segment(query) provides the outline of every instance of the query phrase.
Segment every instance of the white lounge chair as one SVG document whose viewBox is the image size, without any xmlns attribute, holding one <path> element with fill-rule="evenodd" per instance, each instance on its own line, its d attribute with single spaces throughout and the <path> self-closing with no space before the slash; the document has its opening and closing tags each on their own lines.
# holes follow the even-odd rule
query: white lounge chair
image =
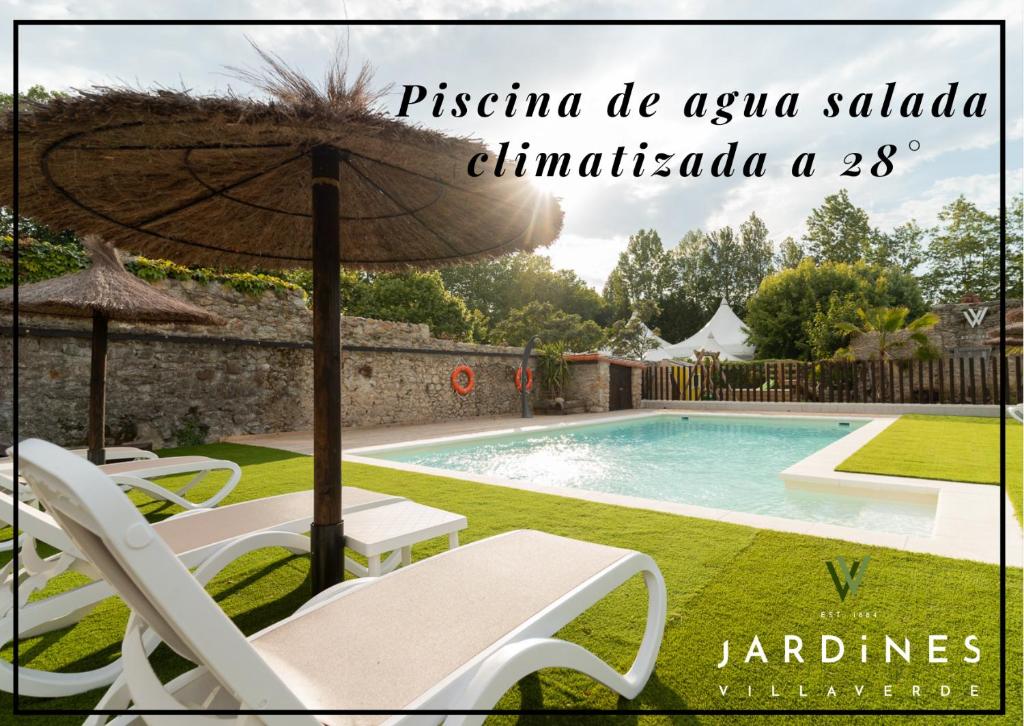
<svg viewBox="0 0 1024 726">
<path fill-rule="evenodd" d="M 1007 414 L 1014 420 L 1020 423 L 1024 424 L 1024 404 L 1015 404 L 1017 405 L 1007 406 Z"/>
<path fill-rule="evenodd" d="M 159 458 L 155 452 L 137 447 L 125 446 L 111 446 L 104 449 L 106 463 L 114 463 L 122 461 L 142 460 Z M 83 458 L 87 458 L 88 448 L 66 449 L 74 454 Z M 8 457 L 13 456 L 14 447 L 12 446 L 7 448 L 5 453 Z"/>
<path fill-rule="evenodd" d="M 235 462 L 201 456 L 179 456 L 159 458 L 154 455 L 148 458 L 127 460 L 101 465 L 101 470 L 112 477 L 116 483 L 124 489 L 137 489 L 153 499 L 167 501 L 186 509 L 201 509 L 215 506 L 232 492 L 241 477 L 241 470 Z M 200 502 L 194 502 L 186 498 L 187 494 L 215 471 L 229 471 L 228 480 L 210 497 Z M 0 461 L 0 487 L 13 492 L 14 464 L 13 459 L 7 458 Z M 187 483 L 173 491 L 153 481 L 157 478 L 179 474 L 194 474 Z"/>
<path fill-rule="evenodd" d="M 641 691 L 653 670 L 663 634 L 667 596 L 661 572 L 649 555 L 528 530 L 506 533 L 451 550 L 380 577 L 346 581 L 310 600 L 294 615 L 246 639 L 201 586 L 249 547 L 244 538 L 229 543 L 191 574 L 154 529 L 106 476 L 92 465 L 42 441 L 30 440 L 21 445 L 25 479 L 77 547 L 92 561 L 132 609 L 122 648 L 125 668 L 96 709 L 202 710 L 239 708 L 258 711 L 245 722 L 334 725 L 352 721 L 329 714 L 336 710 L 402 712 L 389 722 L 435 723 L 443 718 L 418 712 L 489 709 L 520 678 L 548 667 L 570 668 L 588 675 L 630 699 Z M 583 647 L 552 636 L 637 573 L 642 574 L 648 590 L 647 621 L 639 651 L 629 671 L 622 675 Z M 148 662 L 147 649 L 154 631 L 170 648 L 199 666 L 162 685 Z M 260 716 L 258 710 L 309 710 L 309 717 Z M 448 724 L 480 724 L 481 714 L 449 717 Z M 98 715 L 86 723 L 106 721 Z"/>
<path fill-rule="evenodd" d="M 0 649 L 14 639 L 14 578 L 18 579 L 18 638 L 39 635 L 77 622 L 103 600 L 116 594 L 67 536 L 50 514 L 22 500 L 17 503 L 19 527 L 23 534 L 17 563 L 21 569 L 16 572 L 14 559 L 0 571 Z M 195 568 L 228 543 L 244 539 L 246 551 L 279 545 L 297 553 L 309 552 L 309 539 L 300 533 L 308 531 L 313 505 L 311 491 L 303 491 L 239 503 L 218 508 L 185 512 L 152 525 L 154 530 L 187 568 Z M 118 662 L 93 671 L 74 673 L 57 673 L 19 667 L 19 692 L 27 696 L 54 697 L 79 693 L 109 684 L 121 670 Z M 403 503 L 403 498 L 352 487 L 344 487 L 345 515 L 394 503 Z M 78 572 L 94 579 L 91 583 L 45 598 L 29 601 L 31 596 L 45 587 L 52 579 L 65 572 Z M 0 491 L 0 522 L 13 523 L 14 498 L 11 494 Z M 13 688 L 13 665 L 0 658 L 0 691 L 11 692 Z M 37 553 L 36 542 L 58 549 L 60 553 L 44 558 Z M 392 568 L 397 565 L 397 553 L 383 565 Z M 361 564 L 347 561 L 351 569 L 359 571 Z"/>
</svg>

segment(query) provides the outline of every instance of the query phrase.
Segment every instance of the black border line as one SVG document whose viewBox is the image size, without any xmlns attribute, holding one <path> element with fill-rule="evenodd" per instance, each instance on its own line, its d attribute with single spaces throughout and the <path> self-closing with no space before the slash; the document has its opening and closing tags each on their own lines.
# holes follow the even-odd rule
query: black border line
<svg viewBox="0 0 1024 726">
<path fill-rule="evenodd" d="M 645 19 L 535 20 L 527 19 L 493 20 L 462 19 L 332 20 L 151 20 L 147 19 L 95 20 L 14 20 L 13 25 L 13 111 L 16 118 L 19 107 L 19 26 L 316 26 L 320 25 L 475 26 L 861 26 L 978 26 L 999 28 L 1000 81 L 999 86 L 1000 120 L 1000 356 L 1005 360 L 1006 302 L 1006 156 L 1006 20 L 960 19 L 936 20 L 910 19 L 798 19 L 794 20 L 774 19 Z M 822 716 L 867 715 L 930 716 L 1006 716 L 1006 440 L 1007 366 L 1001 365 L 1000 445 L 1000 656 L 1000 705 L 998 709 L 875 709 L 857 710 L 835 709 L 789 709 L 771 710 L 749 709 L 686 709 L 666 710 L 620 709 L 425 710 L 369 711 L 335 710 L 211 710 L 199 712 L 205 715 L 387 715 L 410 714 L 436 715 L 463 714 L 501 715 L 596 716 L 621 715 Z M 12 642 L 14 663 L 13 714 L 26 716 L 157 715 L 184 716 L 190 712 L 177 710 L 137 710 L 21 709 L 17 674 L 18 670 L 19 642 L 16 636 Z M 18 126 L 15 122 L 13 130 L 13 256 L 14 290 L 13 327 L 18 328 L 19 215 Z M 13 421 L 14 457 L 18 446 L 18 336 L 13 336 L 14 370 Z M 18 633 L 18 608 L 14 608 L 13 632 Z M 15 506 L 12 527 L 18 531 L 18 510 Z M 18 581 L 14 579 L 14 603 L 18 595 Z M 18 553 L 15 547 L 13 559 L 17 571 Z"/>
</svg>

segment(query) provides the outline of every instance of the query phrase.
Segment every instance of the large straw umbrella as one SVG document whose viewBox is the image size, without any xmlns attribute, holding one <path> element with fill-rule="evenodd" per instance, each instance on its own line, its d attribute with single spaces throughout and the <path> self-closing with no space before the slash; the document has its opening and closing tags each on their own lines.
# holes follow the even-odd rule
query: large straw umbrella
<svg viewBox="0 0 1024 726">
<path fill-rule="evenodd" d="M 219 316 L 178 300 L 158 290 L 125 270 L 114 248 L 96 236 L 88 236 L 83 240 L 92 260 L 91 266 L 84 271 L 19 287 L 18 302 L 20 311 L 64 317 L 92 317 L 91 355 L 87 433 L 88 459 L 97 464 L 105 463 L 105 411 L 106 365 L 109 321 L 159 323 L 225 324 Z M 13 304 L 13 287 L 0 291 L 0 307 L 9 309 Z"/>
<path fill-rule="evenodd" d="M 331 65 L 322 90 L 275 58 L 262 53 L 267 71 L 241 74 L 270 95 L 270 102 L 236 97 L 198 97 L 188 93 L 101 88 L 27 107 L 18 120 L 20 213 L 55 227 L 102 234 L 114 243 L 144 253 L 190 263 L 263 268 L 312 267 L 314 359 L 314 513 L 311 533 L 313 589 L 316 593 L 342 578 L 340 351 L 339 265 L 367 270 L 433 267 L 495 256 L 548 244 L 557 237 L 563 220 L 560 205 L 509 170 L 495 170 L 491 153 L 478 141 L 451 137 L 398 121 L 375 109 L 366 68 L 350 86 L 338 61 Z M 9 179 L 0 179 L 0 202 L 13 199 Z M 468 163 L 475 158 L 480 176 L 469 175 Z"/>
</svg>

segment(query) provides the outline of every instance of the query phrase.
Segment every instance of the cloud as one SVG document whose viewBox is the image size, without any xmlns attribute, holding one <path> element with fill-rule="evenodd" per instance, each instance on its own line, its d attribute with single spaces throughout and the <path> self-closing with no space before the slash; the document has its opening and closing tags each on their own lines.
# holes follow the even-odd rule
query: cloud
<svg viewBox="0 0 1024 726">
<path fill-rule="evenodd" d="M 601 290 L 610 272 L 617 262 L 619 254 L 624 250 L 628 242 L 628 236 L 616 236 L 607 238 L 587 237 L 569 233 L 562 235 L 552 246 L 538 251 L 550 257 L 555 268 L 571 268 L 586 282 L 597 290 Z"/>
</svg>

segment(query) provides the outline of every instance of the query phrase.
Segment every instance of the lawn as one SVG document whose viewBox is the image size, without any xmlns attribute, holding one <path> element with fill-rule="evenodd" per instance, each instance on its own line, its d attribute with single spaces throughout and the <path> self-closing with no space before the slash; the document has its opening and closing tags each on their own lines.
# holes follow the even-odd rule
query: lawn
<svg viewBox="0 0 1024 726">
<path fill-rule="evenodd" d="M 499 707 L 685 709 L 991 708 L 998 706 L 999 578 L 996 566 L 770 531 L 355 464 L 344 465 L 344 481 L 467 514 L 470 525 L 463 539 L 469 541 L 512 529 L 527 527 L 645 551 L 656 559 L 667 581 L 669 604 L 665 636 L 654 677 L 636 701 L 620 703 L 611 691 L 571 672 L 552 670 L 524 680 L 503 698 Z M 295 610 L 308 594 L 308 559 L 271 549 L 244 557 L 209 585 L 211 592 L 244 632 L 251 632 Z M 73 628 L 21 642 L 22 664 L 45 668 L 79 670 L 115 659 L 127 613 L 120 601 L 109 599 Z M 639 642 L 645 607 L 644 587 L 634 580 L 565 629 L 563 635 L 594 650 L 619 668 L 627 667 Z M 232 459 L 243 465 L 244 477 L 229 501 L 299 490 L 311 482 L 312 459 L 260 448 L 217 443 L 187 452 Z M 1021 706 L 1021 570 L 1008 570 L 1008 719 L 973 717 L 976 723 L 1018 723 Z M 824 563 L 837 557 L 872 557 L 858 593 L 841 603 Z M 818 661 L 821 633 L 841 636 L 846 642 L 847 658 L 825 666 Z M 881 645 L 886 635 L 912 641 L 912 663 L 885 663 Z M 780 662 L 784 634 L 804 637 L 806 665 Z M 101 695 L 95 692 L 75 697 L 24 703 L 28 707 L 89 708 Z M 948 664 L 928 664 L 928 635 L 948 634 Z M 165 677 L 181 671 L 187 664 L 162 646 L 153 661 Z M 738 663 L 755 633 L 760 637 L 771 662 Z M 963 638 L 975 633 L 983 653 L 979 664 L 964 664 Z M 642 717 L 643 723 L 699 723 L 715 721 L 713 717 L 674 718 Z M 731 641 L 734 663 L 717 670 L 725 638 Z M 440 551 L 445 544 L 440 540 L 417 549 L 417 557 Z M 541 718 L 502 716 L 493 723 L 540 722 Z M 48 717 L 46 724 L 80 723 L 81 717 Z M 154 517 L 168 515 L 170 508 L 150 505 L 144 509 Z M 909 723 L 905 717 L 872 717 L 869 722 Z M 958 724 L 972 722 L 970 716 L 927 720 Z M 860 663 L 860 643 L 867 642 L 869 663 Z M 781 716 L 775 723 L 813 719 Z M 968 696 L 969 685 L 977 684 L 979 697 Z M 948 697 L 938 695 L 943 684 L 951 688 Z M 729 696 L 721 697 L 719 686 L 729 686 Z M 836 696 L 826 695 L 829 684 L 836 687 Z M 6 694 L 0 709 L 11 710 Z M 735 721 L 761 722 L 756 716 Z M 780 697 L 768 696 L 773 684 Z"/>
<path fill-rule="evenodd" d="M 904 415 L 836 468 L 841 471 L 946 480 L 993 485 L 999 485 L 999 444 L 1000 422 L 998 418 L 920 415 Z M 1018 519 L 1024 525 L 1022 498 L 1024 491 L 1024 467 L 1022 463 L 1022 426 L 1011 419 L 1007 424 L 1006 485 Z"/>
</svg>

